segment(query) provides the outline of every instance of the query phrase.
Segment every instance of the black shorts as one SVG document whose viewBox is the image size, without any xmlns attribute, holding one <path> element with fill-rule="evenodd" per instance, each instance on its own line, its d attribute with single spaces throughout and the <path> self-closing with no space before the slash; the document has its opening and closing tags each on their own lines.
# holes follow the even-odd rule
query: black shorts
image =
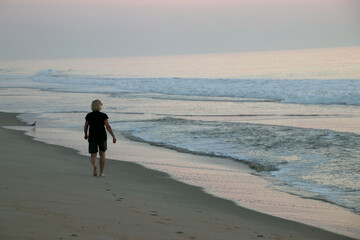
<svg viewBox="0 0 360 240">
<path fill-rule="evenodd" d="M 92 154 L 96 153 L 99 151 L 97 150 L 104 152 L 107 150 L 107 142 L 105 141 L 89 141 L 89 153 Z"/>
</svg>

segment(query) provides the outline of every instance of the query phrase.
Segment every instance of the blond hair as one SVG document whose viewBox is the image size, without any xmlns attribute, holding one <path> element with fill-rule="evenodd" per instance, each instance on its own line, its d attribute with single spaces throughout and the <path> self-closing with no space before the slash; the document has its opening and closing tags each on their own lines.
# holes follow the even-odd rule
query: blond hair
<svg viewBox="0 0 360 240">
<path fill-rule="evenodd" d="M 98 111 L 100 112 L 102 108 L 103 103 L 98 99 L 97 99 L 93 101 L 91 105 L 92 112 L 93 111 Z"/>
</svg>

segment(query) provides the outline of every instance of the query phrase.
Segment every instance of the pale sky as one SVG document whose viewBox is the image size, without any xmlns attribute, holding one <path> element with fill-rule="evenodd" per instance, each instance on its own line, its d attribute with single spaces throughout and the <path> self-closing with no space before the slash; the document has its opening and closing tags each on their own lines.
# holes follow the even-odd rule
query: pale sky
<svg viewBox="0 0 360 240">
<path fill-rule="evenodd" d="M 259 51 L 360 46 L 360 0 L 0 0 L 0 59 L 63 58 L 110 57 L 188 54 L 240 52 L 247 51 Z"/>
</svg>

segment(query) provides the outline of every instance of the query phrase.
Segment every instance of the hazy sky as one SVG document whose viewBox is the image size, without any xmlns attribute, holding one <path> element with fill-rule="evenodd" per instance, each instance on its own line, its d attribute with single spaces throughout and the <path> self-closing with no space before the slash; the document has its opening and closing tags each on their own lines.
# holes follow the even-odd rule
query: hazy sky
<svg viewBox="0 0 360 240">
<path fill-rule="evenodd" d="M 360 0 L 0 0 L 0 59 L 45 58 L 113 57 L 180 54 L 213 53 L 271 50 L 360 46 Z"/>
</svg>

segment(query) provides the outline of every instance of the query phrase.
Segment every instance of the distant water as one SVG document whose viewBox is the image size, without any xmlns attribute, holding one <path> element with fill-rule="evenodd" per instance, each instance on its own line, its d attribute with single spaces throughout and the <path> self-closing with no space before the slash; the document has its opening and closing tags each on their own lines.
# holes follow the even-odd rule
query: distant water
<svg viewBox="0 0 360 240">
<path fill-rule="evenodd" d="M 39 88 L 45 90 L 52 88 L 53 91 L 82 92 L 111 93 L 113 97 L 126 91 L 148 93 L 157 93 L 174 97 L 179 96 L 187 97 L 192 100 L 191 96 L 200 97 L 228 97 L 227 101 L 238 101 L 238 98 L 252 98 L 258 100 L 287 103 L 308 104 L 335 104 L 360 105 L 360 94 L 359 90 L 360 84 L 358 80 L 318 80 L 314 79 L 306 80 L 283 80 L 253 79 L 217 78 L 213 79 L 205 78 L 123 78 L 92 76 L 73 76 L 70 71 L 58 71 L 51 69 L 37 72 L 31 79 L 33 82 L 43 83 Z"/>
<path fill-rule="evenodd" d="M 360 210 L 360 58 L 360 48 L 333 49 L 255 53 L 133 58 L 0 62 L 0 111 L 28 113 L 22 117 L 30 121 L 36 117 L 44 127 L 68 129 L 78 132 L 83 125 L 84 114 L 88 112 L 90 101 L 98 97 L 105 102 L 104 111 L 110 116 L 113 129 L 133 141 L 138 141 L 193 154 L 222 157 L 228 161 L 245 163 L 252 167 L 257 174 L 271 181 L 274 188 L 304 197 L 322 200 L 341 206 L 359 214 Z"/>
</svg>

